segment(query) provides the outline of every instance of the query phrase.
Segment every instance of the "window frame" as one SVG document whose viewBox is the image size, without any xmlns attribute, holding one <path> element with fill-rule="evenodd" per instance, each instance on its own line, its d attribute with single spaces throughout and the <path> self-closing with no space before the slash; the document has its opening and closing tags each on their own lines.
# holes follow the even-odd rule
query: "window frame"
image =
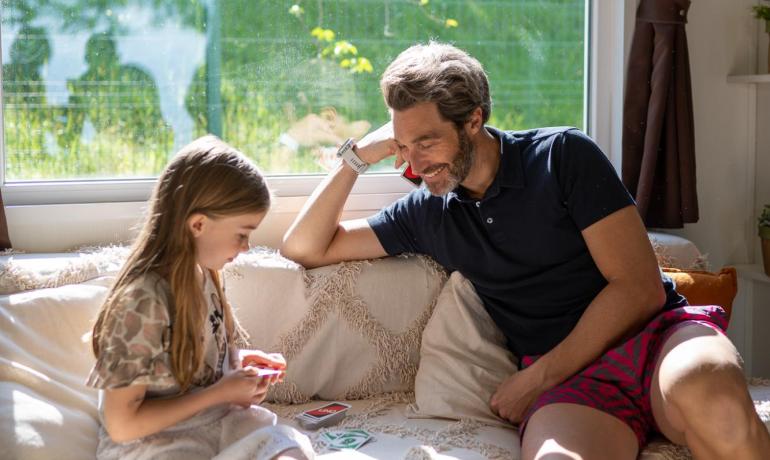
<svg viewBox="0 0 770 460">
<path fill-rule="evenodd" d="M 636 1 L 611 2 L 586 0 L 586 34 L 584 60 L 584 125 L 587 132 L 606 153 L 619 172 L 620 158 L 625 57 L 633 24 L 633 13 Z M 89 218 L 79 217 L 83 212 L 101 220 L 121 217 L 111 211 L 116 208 L 125 209 L 115 203 L 144 203 L 149 197 L 156 179 L 17 182 L 5 185 L 4 125 L 0 109 L 0 190 L 7 209 L 9 225 L 13 228 L 15 219 L 32 219 L 41 232 L 56 229 L 58 224 L 55 219 L 64 215 L 79 216 L 75 219 L 85 225 Z M 411 190 L 411 186 L 395 173 L 369 173 L 358 179 L 345 206 L 345 216 L 374 212 Z M 297 213 L 307 198 L 323 179 L 323 175 L 272 175 L 267 177 L 268 186 L 274 191 L 276 206 L 283 213 Z M 2 81 L 0 76 L 0 102 L 2 97 Z"/>
</svg>

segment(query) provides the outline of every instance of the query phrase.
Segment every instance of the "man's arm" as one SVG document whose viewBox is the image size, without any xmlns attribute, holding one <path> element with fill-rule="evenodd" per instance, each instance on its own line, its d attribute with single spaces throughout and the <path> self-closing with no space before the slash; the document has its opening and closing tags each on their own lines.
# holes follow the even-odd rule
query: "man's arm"
<svg viewBox="0 0 770 460">
<path fill-rule="evenodd" d="M 666 298 L 657 263 L 644 227 L 635 206 L 627 206 L 594 223 L 582 231 L 583 237 L 596 264 L 608 283 L 587 308 L 573 330 L 555 347 L 544 355 L 528 368 L 508 378 L 500 387 L 491 402 L 492 408 L 505 418 L 518 423 L 529 405 L 544 391 L 564 381 L 597 359 L 620 340 L 640 328 L 661 308 Z"/>
<path fill-rule="evenodd" d="M 376 235 L 365 219 L 339 222 L 346 201 L 357 178 L 358 174 L 343 161 L 325 179 L 317 188 L 305 204 L 284 237 L 280 252 L 285 256 L 309 268 L 326 265 L 340 261 L 383 257 L 387 254 Z M 388 131 L 389 125 L 375 131 L 374 136 L 364 138 L 357 149 L 358 155 L 366 162 L 372 164 L 397 153 L 397 143 L 390 137 L 380 140 L 383 128 Z M 402 161 L 397 157 L 397 168 Z"/>
<path fill-rule="evenodd" d="M 608 283 L 590 304 L 571 333 L 560 343 L 538 361 L 548 384 L 556 385 L 597 359 L 621 339 L 641 328 L 664 304 L 666 297 L 656 259 L 640 217 L 635 206 L 628 206 L 604 218 L 583 230 L 582 235 L 596 264 Z"/>
</svg>

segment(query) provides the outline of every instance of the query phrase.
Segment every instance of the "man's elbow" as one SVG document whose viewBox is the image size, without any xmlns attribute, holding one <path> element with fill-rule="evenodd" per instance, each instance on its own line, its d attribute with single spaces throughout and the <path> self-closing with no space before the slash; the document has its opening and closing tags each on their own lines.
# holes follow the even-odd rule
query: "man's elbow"
<svg viewBox="0 0 770 460">
<path fill-rule="evenodd" d="M 660 311 L 666 302 L 666 293 L 661 280 L 650 280 L 626 279 L 622 281 L 618 280 L 617 285 L 624 293 L 624 297 L 635 304 L 641 313 L 647 317 L 652 317 Z"/>
<path fill-rule="evenodd" d="M 644 290 L 640 298 L 645 299 L 644 303 L 650 313 L 654 314 L 660 311 L 666 303 L 667 296 L 663 285 L 660 280 L 656 280 L 649 283 L 649 284 Z"/>
<path fill-rule="evenodd" d="M 280 254 L 284 257 L 291 260 L 301 264 L 302 255 L 300 250 L 299 252 L 294 244 L 285 236 L 279 249 Z"/>
<path fill-rule="evenodd" d="M 299 264 L 306 268 L 314 268 L 320 265 L 316 262 L 316 258 L 313 257 L 311 251 L 302 248 L 284 238 L 279 251 L 282 256 Z"/>
</svg>

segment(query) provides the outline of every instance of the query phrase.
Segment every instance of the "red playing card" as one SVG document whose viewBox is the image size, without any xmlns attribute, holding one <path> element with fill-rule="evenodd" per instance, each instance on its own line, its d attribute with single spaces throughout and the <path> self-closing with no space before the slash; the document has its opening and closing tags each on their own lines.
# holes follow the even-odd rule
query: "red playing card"
<svg viewBox="0 0 770 460">
<path fill-rule="evenodd" d="M 418 187 L 422 184 L 422 178 L 418 175 L 413 172 L 411 165 L 407 164 L 407 166 L 402 173 L 401 176 L 415 186 Z"/>
<path fill-rule="evenodd" d="M 332 403 L 325 406 L 304 412 L 305 415 L 321 419 L 326 417 L 348 409 L 350 407 L 345 405 L 337 403 Z"/>
</svg>

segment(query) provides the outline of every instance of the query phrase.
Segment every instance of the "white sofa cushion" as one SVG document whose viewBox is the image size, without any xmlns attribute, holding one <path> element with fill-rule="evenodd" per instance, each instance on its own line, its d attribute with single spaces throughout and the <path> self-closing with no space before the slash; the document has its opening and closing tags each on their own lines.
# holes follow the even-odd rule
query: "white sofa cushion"
<svg viewBox="0 0 770 460">
<path fill-rule="evenodd" d="M 489 401 L 502 381 L 517 370 L 516 360 L 505 344 L 505 338 L 486 311 L 471 282 L 455 271 L 440 293 L 435 310 L 423 333 L 419 367 L 415 381 L 415 402 L 406 413 L 411 418 L 438 417 L 459 420 L 471 419 L 490 425 L 511 428 L 510 423 L 496 416 L 489 407 Z"/>
<path fill-rule="evenodd" d="M 93 320 L 107 292 L 111 278 L 102 278 L 82 284 L 35 290 L 0 297 L 0 371 L 0 405 L 0 457 L 32 459 L 79 459 L 93 457 L 96 448 L 98 424 L 96 405 L 98 393 L 83 383 L 94 361 L 87 336 Z"/>
</svg>

